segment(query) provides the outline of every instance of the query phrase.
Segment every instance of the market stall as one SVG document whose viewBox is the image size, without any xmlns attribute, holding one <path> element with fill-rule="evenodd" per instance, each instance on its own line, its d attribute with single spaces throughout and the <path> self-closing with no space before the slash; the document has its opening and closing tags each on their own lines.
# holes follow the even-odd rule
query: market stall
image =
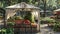
<svg viewBox="0 0 60 34">
<path fill-rule="evenodd" d="M 34 6 L 34 5 L 26 4 L 25 2 L 22 2 L 18 4 L 15 4 L 16 5 L 8 6 L 8 7 L 6 7 L 6 15 L 5 16 L 6 16 L 6 22 L 8 21 L 9 18 L 13 17 L 13 16 L 21 16 L 22 17 L 21 19 L 14 20 L 15 23 L 20 23 L 21 22 L 22 23 L 22 20 L 23 22 L 26 22 L 25 24 L 23 23 L 24 25 L 23 27 L 19 27 L 20 30 L 23 30 L 26 31 L 26 30 L 29 31 L 31 30 L 32 31 L 35 28 L 36 30 L 33 31 L 36 31 L 39 30 L 40 31 L 40 8 Z M 24 18 L 28 18 L 28 20 L 26 20 Z M 36 18 L 37 22 L 35 22 L 35 18 Z M 18 27 L 14 26 L 14 28 L 18 28 Z M 29 25 L 26 25 L 26 23 L 28 23 Z M 21 24 L 18 25 L 21 26 Z M 27 14 L 28 16 L 26 16 Z M 29 19 L 29 18 L 31 18 L 31 19 Z M 7 26 L 7 23 L 6 23 Z M 26 26 L 24 27 L 24 26 Z M 26 28 L 26 27 L 28 27 Z M 30 14 L 29 14 L 30 13 Z M 26 17 L 25 16 L 26 16 Z M 29 16 L 30 16 L 30 17 Z M 17 17 L 18 18 L 18 17 Z M 20 17 L 19 18 L 20 18 Z M 10 20 L 9 20 L 10 21 Z M 31 21 L 30 20 L 31 20 Z M 29 21 L 30 21 L 30 22 Z M 27 30 L 28 29 L 28 30 Z"/>
</svg>

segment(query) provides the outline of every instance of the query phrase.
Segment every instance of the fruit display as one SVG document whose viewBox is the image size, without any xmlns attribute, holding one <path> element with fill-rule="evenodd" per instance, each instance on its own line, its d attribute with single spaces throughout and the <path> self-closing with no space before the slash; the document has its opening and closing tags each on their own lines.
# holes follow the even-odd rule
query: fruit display
<svg viewBox="0 0 60 34">
<path fill-rule="evenodd" d="M 23 21 L 19 20 L 14 21 L 17 22 L 15 24 L 17 25 L 14 25 L 14 28 L 20 28 L 20 31 L 24 31 L 22 32 L 27 31 L 28 33 L 28 31 L 32 32 L 30 31 L 37 31 L 37 24 L 36 23 L 32 23 L 28 20 L 21 20 Z"/>
<path fill-rule="evenodd" d="M 24 21 L 20 19 L 19 20 L 15 20 L 16 25 L 17 24 L 20 24 Z"/>
<path fill-rule="evenodd" d="M 35 23 L 31 23 L 31 27 L 36 27 L 37 29 L 37 24 Z"/>
</svg>

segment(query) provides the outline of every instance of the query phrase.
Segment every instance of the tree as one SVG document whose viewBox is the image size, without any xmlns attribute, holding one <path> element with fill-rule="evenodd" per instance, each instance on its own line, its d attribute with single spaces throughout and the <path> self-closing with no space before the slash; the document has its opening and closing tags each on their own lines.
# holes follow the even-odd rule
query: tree
<svg viewBox="0 0 60 34">
<path fill-rule="evenodd" d="M 57 4 L 57 7 L 59 10 L 60 6 L 60 0 L 56 0 Z"/>
<path fill-rule="evenodd" d="M 40 0 L 40 5 L 39 5 L 42 10 L 44 10 L 44 12 L 43 16 L 45 17 L 46 10 L 48 10 L 52 11 L 56 9 L 57 9 L 57 7 L 56 0 Z"/>
</svg>

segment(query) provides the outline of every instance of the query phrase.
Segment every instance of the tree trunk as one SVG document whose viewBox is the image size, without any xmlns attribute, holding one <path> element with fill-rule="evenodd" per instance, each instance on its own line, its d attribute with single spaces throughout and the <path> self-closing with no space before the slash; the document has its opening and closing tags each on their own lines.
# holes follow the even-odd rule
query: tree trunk
<svg viewBox="0 0 60 34">
<path fill-rule="evenodd" d="M 44 12 L 43 16 L 44 18 L 46 16 L 45 12 L 46 14 L 46 0 L 44 0 Z"/>
</svg>

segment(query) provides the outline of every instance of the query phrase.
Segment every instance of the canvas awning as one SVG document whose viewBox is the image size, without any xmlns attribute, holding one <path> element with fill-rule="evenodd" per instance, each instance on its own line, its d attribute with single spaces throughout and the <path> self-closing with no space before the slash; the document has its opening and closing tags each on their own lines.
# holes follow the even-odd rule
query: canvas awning
<svg viewBox="0 0 60 34">
<path fill-rule="evenodd" d="M 60 15 L 60 9 L 57 9 L 56 11 L 55 9 L 53 13 L 56 14 Z"/>
<path fill-rule="evenodd" d="M 11 6 L 6 7 L 6 9 L 7 19 L 10 17 L 15 15 L 18 8 L 21 12 L 23 8 L 25 12 L 25 9 L 27 11 L 31 10 L 30 11 L 32 10 L 33 11 L 37 10 L 38 12 L 40 9 L 40 8 L 30 4 L 24 3 L 26 2 L 22 2 Z"/>
<path fill-rule="evenodd" d="M 60 11 L 60 9 L 56 9 L 58 10 L 53 10 L 56 11 Z"/>
<path fill-rule="evenodd" d="M 30 4 L 24 3 L 26 2 L 22 2 L 11 6 L 6 7 L 6 19 L 8 19 L 10 17 L 14 16 L 16 13 L 16 11 L 20 10 L 18 11 L 23 11 L 24 8 L 24 11 L 31 11 L 34 12 L 32 11 L 36 12 L 37 10 L 38 14 L 38 18 L 37 16 L 38 20 L 38 22 L 39 26 L 37 26 L 39 30 L 40 28 L 40 8 Z M 33 14 L 32 13 L 32 15 L 33 15 Z"/>
<path fill-rule="evenodd" d="M 5 7 L 8 8 L 34 8 L 32 9 L 36 8 L 34 9 L 40 9 L 40 8 L 35 6 L 31 4 L 28 4 L 24 2 L 22 2 L 11 6 Z"/>
</svg>

